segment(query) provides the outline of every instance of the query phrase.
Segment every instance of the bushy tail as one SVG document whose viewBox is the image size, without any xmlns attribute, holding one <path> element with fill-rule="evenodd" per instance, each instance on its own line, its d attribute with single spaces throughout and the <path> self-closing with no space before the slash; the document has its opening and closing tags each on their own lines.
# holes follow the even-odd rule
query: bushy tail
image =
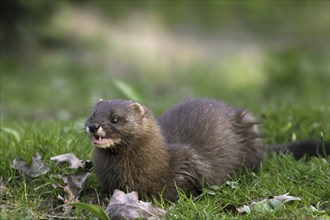
<svg viewBox="0 0 330 220">
<path fill-rule="evenodd" d="M 310 156 L 325 157 L 330 154 L 330 141 L 324 141 L 321 139 L 308 139 L 310 140 L 306 140 L 289 143 L 279 144 L 270 145 L 268 148 L 268 153 L 270 153 L 274 152 L 278 154 L 281 153 L 292 153 L 295 158 L 299 159 L 305 156 L 309 157 Z"/>
</svg>

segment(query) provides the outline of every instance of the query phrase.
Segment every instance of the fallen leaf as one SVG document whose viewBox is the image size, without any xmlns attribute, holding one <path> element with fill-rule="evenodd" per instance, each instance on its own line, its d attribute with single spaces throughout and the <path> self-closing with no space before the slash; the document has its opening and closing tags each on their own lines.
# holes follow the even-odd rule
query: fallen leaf
<svg viewBox="0 0 330 220">
<path fill-rule="evenodd" d="M 238 212 L 241 214 L 245 213 L 249 214 L 253 211 L 272 211 L 277 210 L 283 207 L 285 203 L 286 203 L 290 201 L 297 201 L 301 200 L 300 198 L 288 195 L 288 193 L 274 197 L 269 199 L 268 198 L 257 202 L 253 202 L 249 205 L 245 205 L 241 207 L 237 208 Z"/>
<path fill-rule="evenodd" d="M 274 198 L 270 200 L 277 200 L 277 201 L 279 200 L 283 202 L 284 203 L 288 203 L 286 202 L 292 201 L 301 200 L 301 199 L 297 197 L 287 195 L 290 193 L 288 193 L 278 196 L 274 196 Z"/>
<path fill-rule="evenodd" d="M 81 172 L 81 173 L 70 175 L 65 176 L 64 175 L 63 180 L 66 185 L 63 188 L 63 189 L 66 194 L 64 197 L 64 202 L 65 204 L 73 202 L 79 202 L 78 199 L 79 195 L 83 188 L 83 185 L 87 179 L 90 175 L 90 173 L 88 172 Z M 62 186 L 58 184 L 57 186 L 60 187 Z"/>
<path fill-rule="evenodd" d="M 46 166 L 45 162 L 41 160 L 41 156 L 39 154 L 35 154 L 37 155 L 33 157 L 33 160 L 31 165 L 28 165 L 24 160 L 20 159 L 14 159 L 12 162 L 10 167 L 19 171 L 25 173 L 25 175 L 32 177 L 37 177 L 41 175 L 41 174 L 45 174 L 50 171 L 49 167 Z"/>
<path fill-rule="evenodd" d="M 137 192 L 134 191 L 130 193 L 126 194 L 119 190 L 115 190 L 111 198 L 106 210 L 107 215 L 112 219 L 135 219 L 139 218 L 150 219 L 150 220 L 155 219 L 163 219 L 166 215 L 166 211 L 158 207 L 154 208 L 150 202 L 139 201 Z"/>
<path fill-rule="evenodd" d="M 58 195 L 57 199 L 61 200 L 64 204 L 73 203 L 79 203 L 78 199 L 81 192 L 83 188 L 83 186 L 90 174 L 91 173 L 83 171 L 76 174 L 67 175 L 62 178 L 65 184 L 66 185 L 62 185 L 58 183 L 54 183 L 51 185 L 55 188 L 61 188 L 65 192 L 65 196 Z M 78 158 L 72 153 L 63 154 L 51 157 L 50 160 L 56 161 L 56 164 L 69 163 L 69 167 L 73 169 L 91 169 L 92 165 L 92 161 L 82 160 Z M 64 206 L 63 209 L 64 212 L 69 212 L 73 206 Z"/>
<path fill-rule="evenodd" d="M 87 168 L 91 165 L 90 163 L 92 162 L 85 160 L 81 160 L 78 158 L 72 153 L 66 153 L 68 154 L 64 154 L 56 156 L 50 158 L 50 160 L 53 160 L 57 162 L 57 164 L 65 163 L 66 162 L 70 164 L 70 168 L 76 169 L 81 168 Z"/>
<path fill-rule="evenodd" d="M 64 204 L 73 203 L 79 202 L 78 198 L 83 188 L 83 186 L 86 181 L 90 175 L 90 173 L 88 172 L 79 172 L 81 173 L 71 175 L 67 175 L 63 177 L 63 180 L 66 185 L 62 185 L 57 183 L 53 183 L 52 186 L 55 188 L 62 188 L 65 193 L 65 196 L 63 197 L 59 195 L 58 194 L 58 199 L 60 199 Z M 64 206 L 63 208 L 65 212 L 67 212 L 73 207 L 69 206 Z"/>
<path fill-rule="evenodd" d="M 90 175 L 90 173 L 88 172 L 79 172 L 81 173 L 70 175 L 64 176 L 63 178 L 64 182 L 72 187 L 78 188 L 81 189 L 83 188 L 83 184 L 85 183 L 87 179 Z"/>
</svg>

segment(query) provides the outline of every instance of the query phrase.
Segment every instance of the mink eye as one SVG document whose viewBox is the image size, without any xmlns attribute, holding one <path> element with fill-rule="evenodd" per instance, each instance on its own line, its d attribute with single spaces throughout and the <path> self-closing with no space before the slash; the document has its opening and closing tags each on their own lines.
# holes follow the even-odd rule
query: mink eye
<svg viewBox="0 0 330 220">
<path fill-rule="evenodd" d="M 118 123 L 119 119 L 115 117 L 111 119 L 111 123 L 115 124 Z"/>
</svg>

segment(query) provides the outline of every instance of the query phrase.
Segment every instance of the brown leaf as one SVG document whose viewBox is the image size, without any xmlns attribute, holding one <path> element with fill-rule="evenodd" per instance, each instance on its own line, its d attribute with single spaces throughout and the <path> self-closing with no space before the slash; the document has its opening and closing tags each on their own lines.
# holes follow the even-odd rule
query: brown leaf
<svg viewBox="0 0 330 220">
<path fill-rule="evenodd" d="M 78 198 L 83 188 L 83 186 L 90 174 L 89 172 L 81 172 L 81 173 L 70 175 L 64 176 L 63 179 L 64 183 L 66 183 L 66 185 L 64 187 L 59 184 L 53 184 L 53 187 L 58 188 L 63 188 L 63 189 L 66 194 L 64 197 L 64 203 L 74 202 L 78 202 Z"/>
<path fill-rule="evenodd" d="M 70 168 L 76 169 L 81 168 L 87 168 L 91 166 L 91 162 L 86 160 L 81 160 L 78 158 L 72 153 L 66 153 L 68 154 L 64 154 L 56 156 L 50 158 L 50 160 L 54 160 L 58 163 L 57 164 L 65 163 L 66 162 L 70 164 Z"/>
<path fill-rule="evenodd" d="M 11 164 L 11 168 L 14 169 L 15 169 L 23 173 L 25 173 L 25 175 L 32 177 L 37 177 L 41 175 L 41 174 L 45 174 L 50 171 L 49 167 L 46 166 L 45 162 L 41 160 L 41 156 L 39 154 L 35 154 L 37 155 L 33 157 L 33 160 L 31 165 L 28 165 L 24 160 L 20 159 L 14 159 Z"/>
<path fill-rule="evenodd" d="M 65 183 L 71 187 L 72 187 L 76 188 L 81 189 L 83 188 L 83 184 L 85 183 L 87 179 L 90 175 L 90 173 L 88 172 L 81 172 L 77 174 L 68 175 L 63 177 L 64 183 Z"/>
<path fill-rule="evenodd" d="M 113 195 L 110 200 L 110 201 L 106 210 L 107 215 L 112 219 L 135 219 L 139 218 L 152 219 L 163 219 L 166 215 L 166 211 L 158 207 L 154 208 L 151 203 L 147 202 L 139 201 L 137 192 L 134 191 L 130 193 L 126 194 L 119 190 L 115 190 Z"/>
<path fill-rule="evenodd" d="M 63 197 L 59 195 L 58 194 L 58 199 L 60 199 L 65 204 L 66 204 L 74 202 L 79 202 L 78 198 L 83 188 L 83 186 L 86 181 L 90 175 L 90 173 L 88 172 L 79 172 L 81 173 L 70 175 L 65 176 L 64 175 L 63 180 L 66 185 L 64 186 L 60 185 L 62 184 L 55 183 L 51 185 L 55 188 L 62 188 L 65 193 L 65 196 Z M 67 212 L 73 207 L 69 206 L 65 206 L 64 208 L 63 206 L 64 212 Z"/>
</svg>

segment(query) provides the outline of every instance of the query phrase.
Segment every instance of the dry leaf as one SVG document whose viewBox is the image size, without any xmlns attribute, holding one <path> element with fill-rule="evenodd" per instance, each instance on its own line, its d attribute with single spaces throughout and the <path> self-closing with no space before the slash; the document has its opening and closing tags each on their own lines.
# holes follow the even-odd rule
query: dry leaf
<svg viewBox="0 0 330 220">
<path fill-rule="evenodd" d="M 50 170 L 49 167 L 46 166 L 45 162 L 41 160 L 41 156 L 39 154 L 35 154 L 37 155 L 33 157 L 33 160 L 31 165 L 28 165 L 24 160 L 20 159 L 14 159 L 11 164 L 11 168 L 19 171 L 25 173 L 25 175 L 32 177 L 37 177 L 41 175 L 41 174 L 45 174 Z"/>
<path fill-rule="evenodd" d="M 64 186 L 60 184 L 56 183 L 55 183 L 51 185 L 55 188 L 62 188 L 65 193 L 65 196 L 63 197 L 59 195 L 58 194 L 58 199 L 60 199 L 65 204 L 76 202 L 79 202 L 78 198 L 83 188 L 83 186 L 86 181 L 90 175 L 90 173 L 88 172 L 80 172 L 80 173 L 72 175 L 68 175 L 63 177 L 63 180 L 66 185 Z M 73 207 L 70 206 L 67 206 L 63 207 L 64 211 L 67 212 Z"/>
<path fill-rule="evenodd" d="M 63 178 L 64 182 L 72 187 L 81 189 L 83 188 L 83 184 L 85 183 L 87 179 L 90 175 L 90 173 L 88 172 L 79 172 L 81 173 L 70 175 L 64 176 Z"/>
<path fill-rule="evenodd" d="M 159 208 L 154 208 L 151 203 L 147 202 L 139 201 L 137 192 L 134 191 L 130 193 L 126 194 L 119 190 L 115 190 L 113 195 L 111 198 L 106 210 L 107 215 L 112 219 L 135 219 L 139 218 L 150 219 L 163 219 L 166 215 L 166 211 Z"/>
<path fill-rule="evenodd" d="M 56 156 L 50 158 L 50 160 L 54 160 L 58 163 L 57 164 L 65 163 L 66 162 L 70 164 L 70 168 L 76 169 L 81 168 L 89 167 L 91 162 L 86 160 L 81 160 L 78 158 L 72 153 L 66 153 L 68 154 L 64 154 Z"/>
<path fill-rule="evenodd" d="M 73 174 L 67 175 L 63 177 L 63 180 L 66 185 L 62 185 L 58 183 L 54 183 L 52 184 L 54 188 L 62 188 L 65 193 L 64 198 L 60 195 L 58 195 L 58 199 L 60 199 L 65 204 L 71 203 L 75 203 L 79 202 L 78 198 L 83 188 L 83 186 L 90 174 L 89 172 L 80 172 L 77 174 Z M 70 168 L 75 169 L 89 169 L 92 167 L 92 163 L 89 161 L 85 160 L 81 160 L 78 158 L 72 153 L 68 153 L 66 154 L 58 155 L 50 158 L 50 160 L 52 160 L 56 161 L 56 164 L 69 163 Z M 71 206 L 63 206 L 64 212 L 68 212 L 73 207 Z"/>
<path fill-rule="evenodd" d="M 82 172 L 77 174 L 64 176 L 63 179 L 64 183 L 66 183 L 66 185 L 64 187 L 58 184 L 53 184 L 54 187 L 59 187 L 63 188 L 63 189 L 66 194 L 64 197 L 64 202 L 65 204 L 71 202 L 78 202 L 78 198 L 83 188 L 83 186 L 90 174 L 89 172 Z"/>
</svg>

